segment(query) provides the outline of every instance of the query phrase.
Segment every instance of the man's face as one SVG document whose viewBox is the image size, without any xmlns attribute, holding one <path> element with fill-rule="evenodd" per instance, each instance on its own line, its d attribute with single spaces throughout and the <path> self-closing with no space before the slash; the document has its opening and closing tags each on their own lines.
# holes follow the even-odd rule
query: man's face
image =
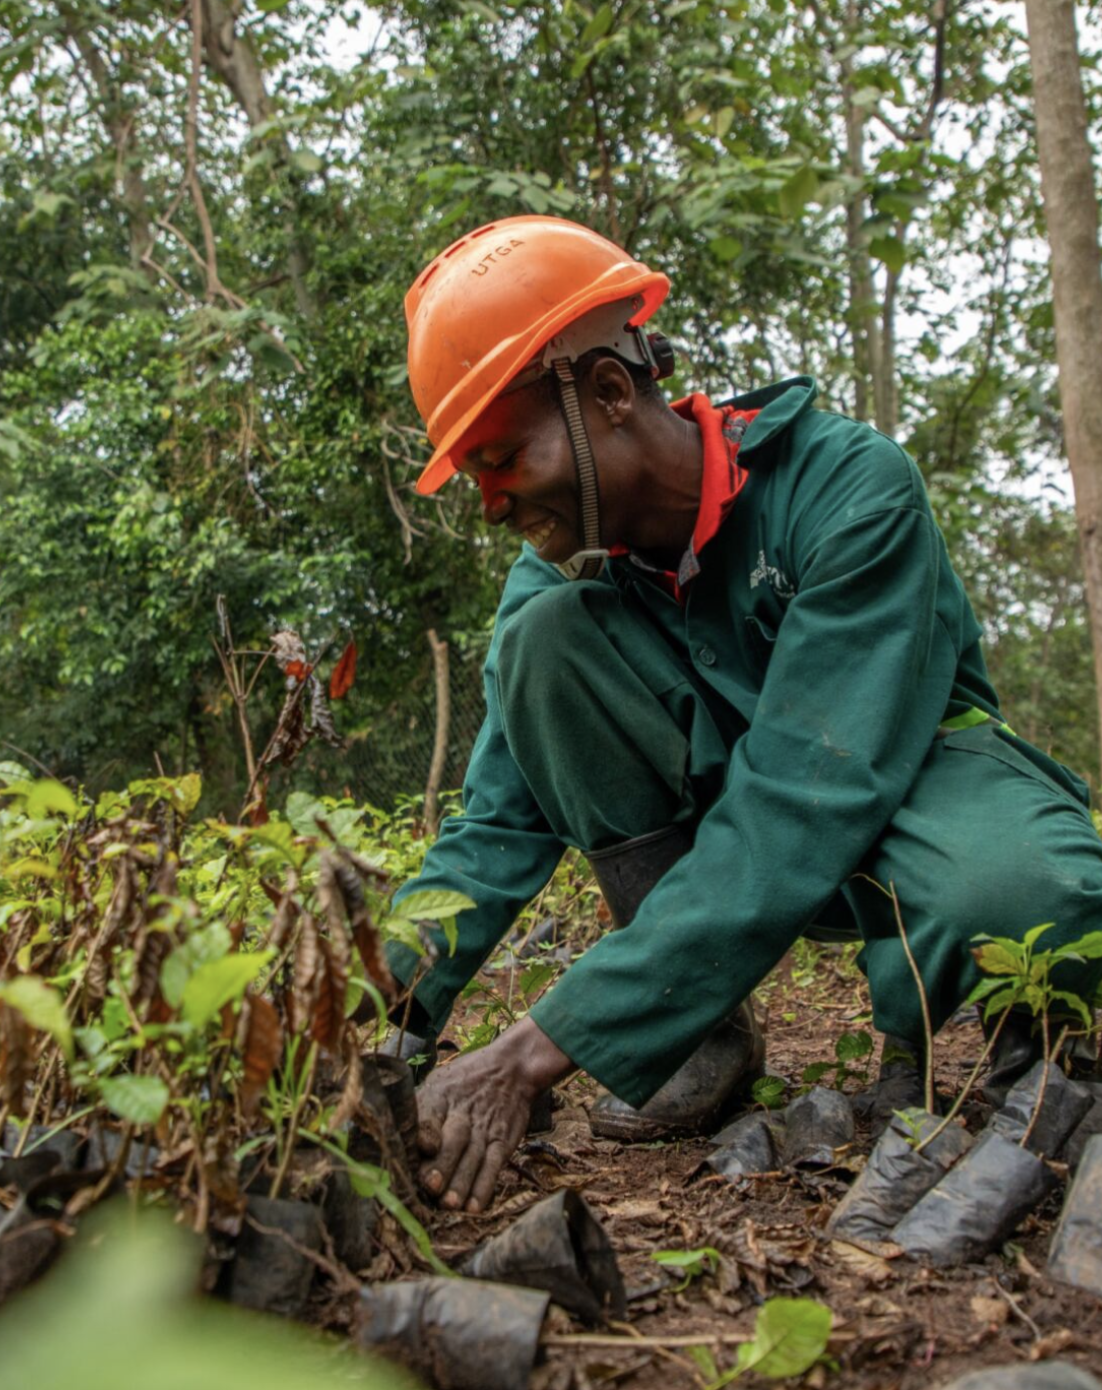
<svg viewBox="0 0 1102 1390">
<path fill-rule="evenodd" d="M 454 449 L 461 472 L 475 480 L 481 491 L 484 517 L 492 525 L 502 525 L 529 541 L 543 560 L 561 564 L 583 548 L 578 506 L 575 461 L 564 422 L 544 383 L 534 385 L 497 399 Z"/>
</svg>

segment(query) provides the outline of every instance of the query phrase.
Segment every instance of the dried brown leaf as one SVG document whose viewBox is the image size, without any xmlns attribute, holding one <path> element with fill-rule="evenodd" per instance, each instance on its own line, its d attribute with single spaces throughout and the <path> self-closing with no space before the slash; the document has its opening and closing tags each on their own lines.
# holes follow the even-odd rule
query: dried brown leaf
<svg viewBox="0 0 1102 1390">
<path fill-rule="evenodd" d="M 985 1325 L 992 1327 L 1001 1327 L 1007 1322 L 1010 1310 L 1008 1305 L 1002 1298 L 994 1298 L 981 1295 L 973 1295 L 970 1300 L 970 1308 L 974 1318 Z"/>
<path fill-rule="evenodd" d="M 830 1250 L 843 1267 L 874 1285 L 886 1283 L 894 1277 L 894 1272 L 886 1260 L 880 1256 L 848 1242 L 834 1239 L 830 1244 Z"/>
<path fill-rule="evenodd" d="M 309 914 L 303 914 L 295 952 L 291 996 L 288 1002 L 288 1018 L 293 1032 L 304 1032 L 311 1024 L 317 1007 L 322 961 L 321 942 L 315 919 Z"/>
<path fill-rule="evenodd" d="M 0 1105 L 7 1108 L 14 1117 L 21 1118 L 26 1114 L 26 1091 L 33 1078 L 34 1065 L 30 1029 L 20 1012 L 0 1002 Z"/>
<path fill-rule="evenodd" d="M 362 1061 L 355 1035 L 351 1029 L 347 1029 L 344 1036 L 343 1049 L 347 1067 L 342 1093 L 329 1122 L 330 1132 L 338 1132 L 349 1124 L 356 1115 L 362 1102 L 364 1093 L 363 1086 Z"/>
<path fill-rule="evenodd" d="M 244 1001 L 243 1016 L 247 1008 L 247 1015 L 241 1048 L 243 1054 L 244 1076 L 240 1092 L 242 1107 L 246 1114 L 252 1114 L 282 1054 L 282 1029 L 278 1013 L 274 1006 L 264 996 L 250 996 Z"/>
<path fill-rule="evenodd" d="M 340 1048 L 345 1021 L 344 1009 L 348 980 L 347 968 L 343 968 L 335 958 L 331 945 L 326 939 L 319 938 L 318 945 L 320 962 L 317 974 L 317 988 L 311 1027 L 311 1036 L 321 1047 L 335 1053 Z"/>
<path fill-rule="evenodd" d="M 309 680 L 311 707 L 311 714 L 309 732 L 319 734 L 326 743 L 338 748 L 344 748 L 344 741 L 337 732 L 324 690 L 316 675 L 310 675 Z"/>
</svg>

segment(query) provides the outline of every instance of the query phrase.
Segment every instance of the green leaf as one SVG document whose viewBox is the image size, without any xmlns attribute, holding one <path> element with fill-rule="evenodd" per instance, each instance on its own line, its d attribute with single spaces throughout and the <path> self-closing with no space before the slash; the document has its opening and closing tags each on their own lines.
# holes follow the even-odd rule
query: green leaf
<svg viewBox="0 0 1102 1390">
<path fill-rule="evenodd" d="M 233 943 L 229 931 L 222 923 L 216 922 L 203 929 L 190 935 L 184 943 L 171 952 L 162 965 L 160 975 L 160 985 L 166 1001 L 174 1008 L 181 1004 L 187 983 L 199 966 L 222 959 L 230 952 Z"/>
<path fill-rule="evenodd" d="M 74 817 L 79 809 L 79 805 L 73 793 L 61 783 L 51 778 L 35 782 L 27 796 L 25 806 L 27 815 L 33 818 L 45 817 L 54 812 L 69 818 Z"/>
<path fill-rule="evenodd" d="M 153 1125 L 160 1119 L 170 1099 L 169 1089 L 163 1080 L 155 1076 L 121 1075 L 102 1078 L 99 1082 L 99 1091 L 105 1105 L 118 1117 L 138 1125 Z"/>
<path fill-rule="evenodd" d="M 743 242 L 731 236 L 721 235 L 709 241 L 708 248 L 712 255 L 721 262 L 725 263 L 733 260 L 743 252 Z"/>
<path fill-rule="evenodd" d="M 48 1033 L 60 1046 L 67 1058 L 71 1059 L 73 1051 L 72 1031 L 60 993 L 37 976 L 23 974 L 0 985 L 0 1000 L 20 1014 L 32 1029 Z"/>
<path fill-rule="evenodd" d="M 527 1001 L 544 989 L 557 973 L 557 967 L 549 961 L 537 959 L 523 970 L 520 977 L 519 985 L 522 996 Z"/>
<path fill-rule="evenodd" d="M 801 1298 L 772 1298 L 764 1304 L 757 1315 L 753 1341 L 738 1347 L 737 1372 L 753 1370 L 770 1378 L 779 1379 L 801 1375 L 813 1366 L 825 1352 L 832 1324 L 832 1315 L 830 1309 L 814 1300 Z"/>
<path fill-rule="evenodd" d="M 1052 921 L 1033 927 L 1024 934 L 1023 943 L 1027 948 L 1032 947 L 1041 936 L 1055 925 Z"/>
<path fill-rule="evenodd" d="M 612 25 L 613 19 L 613 7 L 607 3 L 600 6 L 584 29 L 580 38 L 580 45 L 587 48 L 608 33 Z"/>
<path fill-rule="evenodd" d="M 1084 959 L 1097 959 L 1102 958 L 1102 932 L 1096 931 L 1087 934 L 1077 940 L 1059 948 L 1056 953 L 1062 958 L 1065 953 L 1070 953 Z"/>
<path fill-rule="evenodd" d="M 684 1276 L 683 1282 L 673 1291 L 677 1292 L 688 1286 L 692 1279 L 707 1274 L 714 1274 L 723 1260 L 719 1251 L 713 1247 L 701 1247 L 693 1250 L 662 1250 L 651 1253 L 651 1259 L 664 1268 L 673 1268 Z"/>
<path fill-rule="evenodd" d="M 436 1254 L 427 1231 L 391 1189 L 389 1173 L 374 1165 L 353 1160 L 339 1146 L 300 1128 L 299 1137 L 317 1144 L 345 1164 L 353 1190 L 360 1196 L 374 1199 L 392 1216 L 411 1238 L 422 1257 L 438 1275 L 450 1277 L 457 1276 Z"/>
<path fill-rule="evenodd" d="M 258 9 L 265 13 L 274 13 L 282 11 L 288 7 L 290 0 L 255 0 Z"/>
<path fill-rule="evenodd" d="M 202 1027 L 226 1004 L 242 997 L 249 984 L 259 975 L 274 953 L 268 950 L 254 953 L 229 955 L 219 960 L 200 965 L 188 980 L 182 995 L 182 1011 L 184 1019 L 197 1027 Z"/>
<path fill-rule="evenodd" d="M 998 939 L 973 949 L 972 953 L 979 968 L 987 974 L 998 976 L 1015 976 L 1021 974 L 1024 961 L 1024 951 L 1019 944 L 1010 940 Z"/>
<path fill-rule="evenodd" d="M 796 218 L 802 209 L 818 193 L 819 181 L 816 171 L 809 166 L 805 166 L 794 174 L 779 190 L 778 197 L 781 214 L 787 218 Z"/>
<path fill-rule="evenodd" d="M 891 236 L 874 237 L 869 244 L 869 253 L 874 259 L 883 263 L 892 273 L 897 274 L 901 271 L 906 261 L 906 250 L 904 244 L 898 237 Z"/>
<path fill-rule="evenodd" d="M 1050 1003 L 1062 1001 L 1083 1020 L 1085 1026 L 1088 1030 L 1093 1027 L 1093 1020 L 1089 1007 L 1083 999 L 1067 991 L 1053 991 Z"/>
<path fill-rule="evenodd" d="M 473 900 L 462 893 L 443 890 L 426 890 L 410 894 L 395 904 L 395 911 L 405 918 L 412 920 L 425 920 L 439 922 L 460 912 L 477 906 Z"/>
<path fill-rule="evenodd" d="M 132 796 L 144 795 L 154 800 L 164 800 L 183 817 L 188 816 L 198 803 L 202 789 L 201 777 L 197 772 L 174 778 L 164 777 L 138 780 L 130 783 L 128 789 Z"/>
<path fill-rule="evenodd" d="M 839 1062 L 844 1063 L 856 1060 L 870 1055 L 873 1050 L 873 1040 L 870 1034 L 863 1029 L 852 1033 L 848 1032 L 839 1037 L 835 1045 L 835 1053 Z"/>
<path fill-rule="evenodd" d="M 291 162 L 301 173 L 312 174 L 319 172 L 323 166 L 323 161 L 319 156 L 309 150 L 299 149 L 293 152 L 291 156 Z"/>
<path fill-rule="evenodd" d="M 819 1062 L 806 1066 L 801 1075 L 801 1083 L 807 1085 L 814 1085 L 827 1073 L 834 1069 L 835 1064 L 830 1062 Z"/>
<path fill-rule="evenodd" d="M 751 1096 L 754 1102 L 770 1110 L 780 1108 L 783 1104 L 786 1087 L 785 1079 L 775 1076 L 763 1076 L 753 1083 L 751 1090 Z"/>
</svg>

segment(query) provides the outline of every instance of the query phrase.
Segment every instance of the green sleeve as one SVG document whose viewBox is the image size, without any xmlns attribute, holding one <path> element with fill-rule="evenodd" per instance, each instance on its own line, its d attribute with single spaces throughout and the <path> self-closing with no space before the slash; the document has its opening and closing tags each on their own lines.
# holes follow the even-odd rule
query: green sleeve
<svg viewBox="0 0 1102 1390">
<path fill-rule="evenodd" d="M 549 566 L 539 561 L 526 549 L 512 569 L 498 609 L 495 634 L 483 672 L 487 712 L 475 745 L 464 784 L 464 814 L 444 820 L 438 839 L 427 852 L 420 875 L 403 885 L 395 896 L 395 905 L 411 893 L 431 889 L 458 891 L 470 897 L 477 906 L 458 915 L 458 944 L 450 957 L 441 932 L 434 933 L 437 959 L 414 989 L 418 1012 L 411 1027 L 425 1027 L 434 1034 L 444 1026 L 456 997 L 498 945 L 521 910 L 552 876 L 565 847 L 546 823 L 507 746 L 495 689 L 498 638 L 505 620 L 550 583 L 567 582 Z M 387 947 L 391 968 L 400 979 L 411 980 L 419 960 L 409 948 L 392 943 Z"/>
<path fill-rule="evenodd" d="M 854 870 L 899 807 L 933 739 L 953 682 L 958 653 L 938 615 L 937 592 L 942 549 L 933 518 L 921 505 L 877 511 L 809 543 L 797 560 L 797 592 L 783 617 L 750 730 L 735 745 L 724 791 L 702 819 L 693 848 L 656 886 L 629 927 L 601 939 L 532 1010 L 535 1021 L 578 1064 L 629 1104 L 641 1104 L 685 1061 L 705 1034 L 764 977 Z"/>
</svg>

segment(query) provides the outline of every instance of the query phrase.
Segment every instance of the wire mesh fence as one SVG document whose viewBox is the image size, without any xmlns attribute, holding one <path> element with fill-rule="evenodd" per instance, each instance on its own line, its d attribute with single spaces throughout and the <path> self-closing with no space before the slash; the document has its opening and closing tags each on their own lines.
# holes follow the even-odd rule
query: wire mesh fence
<svg viewBox="0 0 1102 1390">
<path fill-rule="evenodd" d="M 428 781 L 436 733 L 437 699 L 432 655 L 427 645 L 423 657 L 409 662 L 409 678 L 401 697 L 375 712 L 368 726 L 352 736 L 343 754 L 344 772 L 352 796 L 389 811 L 401 797 L 423 795 Z M 451 649 L 448 664 L 450 702 L 445 763 L 440 785 L 442 790 L 460 788 L 485 711 L 481 668 L 483 654 L 469 655 Z"/>
</svg>

